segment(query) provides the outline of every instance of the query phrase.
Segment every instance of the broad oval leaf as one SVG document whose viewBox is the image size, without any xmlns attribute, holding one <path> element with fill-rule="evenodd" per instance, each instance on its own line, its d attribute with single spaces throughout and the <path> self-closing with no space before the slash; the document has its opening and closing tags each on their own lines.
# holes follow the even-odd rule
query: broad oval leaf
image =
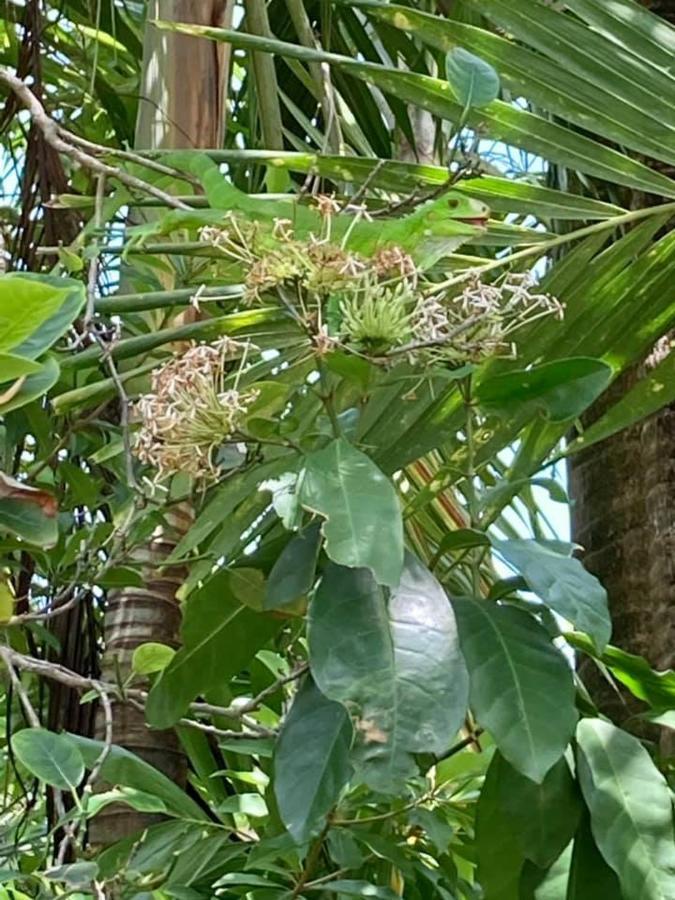
<svg viewBox="0 0 675 900">
<path fill-rule="evenodd" d="M 163 773 L 124 747 L 113 745 L 103 763 L 101 770 L 101 778 L 108 783 L 137 790 L 151 795 L 163 802 L 167 809 L 185 819 L 205 820 L 206 816 L 201 806 L 189 797 L 187 793 Z M 101 753 L 104 748 L 104 742 L 68 733 L 68 738 L 78 750 L 87 768 L 92 769 L 100 758 Z"/>
<path fill-rule="evenodd" d="M 508 417 L 517 412 L 522 415 L 524 409 L 540 410 L 553 422 L 559 422 L 578 417 L 607 388 L 612 376 L 612 368 L 598 359 L 580 357 L 553 361 L 527 369 L 514 371 L 489 377 L 477 384 L 475 393 L 478 404 L 487 411 Z"/>
<path fill-rule="evenodd" d="M 590 812 L 593 836 L 602 855 L 618 876 L 624 897 L 645 900 L 670 900 L 675 894 L 675 841 L 673 832 L 672 799 L 668 784 L 638 739 L 608 722 L 598 719 L 588 718 L 580 721 L 577 730 L 578 758 L 578 775 L 586 804 Z"/>
<path fill-rule="evenodd" d="M 308 677 L 297 693 L 283 727 L 275 750 L 274 763 L 275 769 L 274 788 L 280 815 L 287 829 L 298 844 L 305 842 L 323 827 L 326 816 L 337 801 L 352 772 L 349 756 L 352 734 L 352 727 L 349 715 L 343 705 L 325 697 Z"/>
<path fill-rule="evenodd" d="M 500 803 L 525 857 L 544 869 L 554 862 L 573 838 L 578 824 L 582 808 L 580 795 L 566 760 L 562 758 L 549 770 L 541 783 L 537 784 L 514 769 L 506 760 L 502 760 L 499 779 Z"/>
<path fill-rule="evenodd" d="M 499 96 L 500 88 L 500 81 L 498 73 L 488 62 L 461 47 L 455 47 L 446 55 L 446 76 L 459 102 L 466 108 L 476 108 L 488 105 Z"/>
<path fill-rule="evenodd" d="M 189 704 L 198 695 L 224 683 L 243 669 L 253 656 L 282 625 L 279 621 L 259 614 L 235 598 L 231 582 L 231 573 L 223 572 L 215 576 L 189 598 L 186 605 L 181 631 L 183 645 L 152 687 L 148 697 L 145 714 L 150 725 L 159 728 L 169 728 L 184 714 Z"/>
<path fill-rule="evenodd" d="M 176 651 L 168 645 L 156 642 L 147 642 L 135 648 L 132 657 L 132 671 L 139 675 L 145 675 L 155 673 L 161 671 L 167 667 L 174 656 Z"/>
<path fill-rule="evenodd" d="M 403 565 L 403 526 L 399 502 L 394 486 L 368 456 L 342 438 L 337 438 L 324 448 L 307 455 L 304 475 L 300 489 L 300 502 L 302 506 L 322 516 L 325 520 L 323 527 L 326 553 L 335 562 L 348 567 L 371 569 L 379 584 L 397 587 Z"/>
<path fill-rule="evenodd" d="M 499 753 L 495 753 L 487 770 L 477 805 L 475 831 L 477 863 L 477 876 L 486 900 L 520 900 L 519 885 L 525 858 L 514 830 L 506 815 L 501 803 L 501 779 L 505 761 Z"/>
<path fill-rule="evenodd" d="M 502 755 L 520 772 L 540 784 L 549 770 L 560 758 L 573 734 L 577 719 L 572 671 L 562 654 L 553 646 L 545 629 L 531 616 L 523 611 L 486 601 L 461 599 L 453 601 L 458 622 L 461 645 L 470 675 L 470 703 L 480 724 L 492 735 Z"/>
<path fill-rule="evenodd" d="M 53 356 L 49 356 L 39 367 L 37 371 L 30 374 L 16 383 L 16 390 L 7 391 L 5 400 L 0 403 L 0 414 L 4 415 L 8 412 L 21 407 L 44 395 L 52 388 L 59 378 L 60 370 L 59 364 Z"/>
<path fill-rule="evenodd" d="M 80 312 L 86 300 L 84 285 L 73 279 L 21 272 L 8 274 L 0 277 L 0 351 L 11 351 L 14 355 L 34 359 L 46 351 L 68 328 Z"/>
<path fill-rule="evenodd" d="M 492 540 L 492 545 L 499 554 L 523 576 L 531 590 L 541 598 L 547 606 L 569 621 L 592 638 L 598 651 L 602 652 L 609 641 L 611 634 L 611 620 L 608 607 L 606 591 L 595 577 L 585 569 L 579 560 L 561 552 L 559 542 L 528 540 Z"/>
<path fill-rule="evenodd" d="M 85 764 L 79 749 L 69 735 L 56 733 L 40 728 L 28 728 L 16 733 L 12 738 L 12 749 L 19 761 L 37 778 L 54 787 L 64 790 L 72 791 L 78 786 L 84 776 Z"/>
<path fill-rule="evenodd" d="M 399 790 L 402 779 L 413 771 L 412 753 L 422 752 L 443 753 L 462 723 L 466 711 L 468 686 L 465 665 L 460 652 L 452 608 L 440 584 L 418 560 L 407 553 L 399 588 L 388 597 L 368 570 L 329 566 L 310 606 L 308 636 L 312 673 L 320 689 L 327 697 L 353 705 L 356 710 L 357 741 L 354 754 L 360 776 L 374 788 L 387 792 Z"/>
<path fill-rule="evenodd" d="M 313 523 L 301 532 L 292 537 L 277 558 L 268 577 L 264 602 L 264 609 L 283 608 L 295 603 L 310 591 L 314 582 L 321 541 L 319 522 Z"/>
</svg>

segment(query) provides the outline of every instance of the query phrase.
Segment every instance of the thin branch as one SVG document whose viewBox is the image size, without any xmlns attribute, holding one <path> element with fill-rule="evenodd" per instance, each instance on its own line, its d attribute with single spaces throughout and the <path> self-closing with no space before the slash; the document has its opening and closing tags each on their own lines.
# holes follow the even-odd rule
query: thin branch
<svg viewBox="0 0 675 900">
<path fill-rule="evenodd" d="M 10 89 L 28 111 L 33 121 L 42 133 L 47 143 L 57 151 L 69 157 L 81 166 L 103 176 L 113 178 L 130 188 L 146 193 L 162 201 L 162 203 L 177 209 L 190 210 L 190 206 L 148 182 L 127 173 L 117 167 L 108 165 L 80 149 L 72 139 L 71 135 L 55 122 L 46 112 L 43 106 L 27 84 L 6 67 L 0 67 L 0 82 Z"/>
</svg>

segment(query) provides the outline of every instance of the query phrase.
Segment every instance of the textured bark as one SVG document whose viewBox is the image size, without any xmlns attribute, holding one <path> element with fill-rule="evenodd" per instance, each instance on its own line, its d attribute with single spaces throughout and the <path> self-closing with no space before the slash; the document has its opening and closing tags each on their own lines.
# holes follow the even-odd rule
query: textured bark
<svg viewBox="0 0 675 900">
<path fill-rule="evenodd" d="M 221 147 L 224 130 L 226 74 L 229 66 L 229 48 L 206 40 L 168 33 L 148 25 L 145 36 L 142 92 L 136 132 L 137 149 Z M 105 617 L 102 674 L 106 680 L 115 681 L 128 675 L 134 649 L 141 644 L 151 641 L 177 647 L 181 615 L 176 593 L 187 573 L 182 567 L 160 567 L 192 524 L 192 512 L 189 504 L 179 504 L 166 517 L 166 525 L 155 532 L 148 546 L 137 551 L 136 560 L 142 564 L 143 588 L 127 588 L 109 593 Z M 146 726 L 143 712 L 129 706 L 116 706 L 114 715 L 113 741 L 135 753 L 183 787 L 187 782 L 187 764 L 174 731 L 152 731 Z M 233 0 L 151 0 L 147 18 L 226 26 L 231 22 Z M 162 817 L 140 813 L 122 805 L 109 805 L 91 822 L 90 843 L 104 846 L 137 833 Z M 105 723 L 100 709 L 97 724 L 98 737 L 103 737 Z"/>
<path fill-rule="evenodd" d="M 675 666 L 675 406 L 669 406 L 635 426 L 625 430 L 572 459 L 570 467 L 570 488 L 573 501 L 572 525 L 573 538 L 585 548 L 584 560 L 588 568 L 599 577 L 607 589 L 614 626 L 613 642 L 623 649 L 644 656 L 657 670 Z M 620 723 L 640 706 L 624 692 L 617 693 L 593 666 L 586 665 L 584 676 L 596 701 L 606 713 Z M 642 364 L 622 378 L 591 412 L 589 422 L 596 418 L 625 392 L 645 370 L 650 368 L 669 351 L 669 341 L 663 341 Z M 644 4 L 671 22 L 675 22 L 675 0 L 657 0 Z M 628 204 L 634 208 L 655 202 L 655 198 L 633 193 Z"/>
</svg>

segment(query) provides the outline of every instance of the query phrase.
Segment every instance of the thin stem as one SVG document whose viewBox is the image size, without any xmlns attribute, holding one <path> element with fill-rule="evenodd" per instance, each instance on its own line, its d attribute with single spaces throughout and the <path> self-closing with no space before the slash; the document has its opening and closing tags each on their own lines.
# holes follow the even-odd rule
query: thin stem
<svg viewBox="0 0 675 900">
<path fill-rule="evenodd" d="M 466 489 L 470 528 L 475 529 L 480 527 L 480 518 L 478 508 L 478 500 L 475 488 L 475 451 L 474 414 L 472 394 L 472 376 L 470 375 L 463 380 L 462 389 L 466 415 L 465 433 L 467 454 Z M 473 594 L 477 599 L 481 594 L 480 566 L 483 552 L 480 548 L 471 549 L 470 555 L 471 573 Z"/>
<path fill-rule="evenodd" d="M 329 385 L 329 376 L 324 361 L 319 355 L 317 358 L 317 366 L 320 378 L 321 389 L 320 396 L 330 422 L 334 437 L 338 439 L 341 435 L 341 430 L 339 420 L 333 402 L 333 395 Z"/>
</svg>

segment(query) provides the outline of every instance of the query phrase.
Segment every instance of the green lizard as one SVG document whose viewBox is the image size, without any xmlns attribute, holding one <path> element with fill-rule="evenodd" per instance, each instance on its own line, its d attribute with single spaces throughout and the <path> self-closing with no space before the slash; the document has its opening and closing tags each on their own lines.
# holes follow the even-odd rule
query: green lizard
<svg viewBox="0 0 675 900">
<path fill-rule="evenodd" d="M 448 191 L 441 197 L 423 204 L 409 214 L 398 218 L 370 220 L 345 213 L 336 214 L 331 220 L 331 241 L 361 255 L 370 256 L 382 248 L 397 246 L 410 255 L 421 270 L 426 270 L 484 229 L 487 224 L 488 208 L 482 203 L 457 192 Z M 303 240 L 322 233 L 323 220 L 316 209 L 291 199 L 265 199 L 251 196 L 241 191 L 224 178 L 216 164 L 205 154 L 177 151 L 162 156 L 163 163 L 197 178 L 203 187 L 210 208 L 199 210 L 173 210 L 155 221 L 129 229 L 133 241 L 143 243 L 151 236 L 167 235 L 178 229 L 195 229 L 206 225 L 216 226 L 224 224 L 226 215 L 239 212 L 244 219 L 261 223 L 272 231 L 276 220 L 290 221 L 296 239 Z"/>
</svg>

